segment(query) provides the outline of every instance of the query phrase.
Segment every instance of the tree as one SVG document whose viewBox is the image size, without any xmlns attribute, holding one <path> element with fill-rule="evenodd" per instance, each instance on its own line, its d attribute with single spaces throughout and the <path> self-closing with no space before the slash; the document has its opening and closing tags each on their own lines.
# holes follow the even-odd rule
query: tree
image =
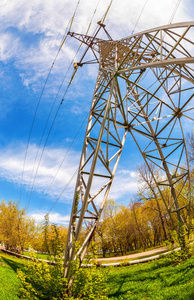
<svg viewBox="0 0 194 300">
<path fill-rule="evenodd" d="M 45 252 L 51 255 L 57 256 L 56 255 L 59 250 L 64 251 L 65 249 L 67 237 L 68 230 L 65 226 L 52 223 L 50 223 L 49 218 L 49 214 L 44 215 L 44 221 L 43 223 L 38 225 L 37 228 L 37 232 L 32 244 L 33 249 L 41 252 Z"/>
<path fill-rule="evenodd" d="M 131 212 L 129 208 L 130 207 L 126 207 L 123 205 L 121 205 L 118 210 L 116 216 L 114 217 L 117 231 L 116 230 L 117 240 L 117 244 L 118 244 L 122 255 L 126 254 L 127 252 L 128 251 L 133 250 L 134 238 L 134 230 L 135 232 L 134 224 Z"/>
<path fill-rule="evenodd" d="M 22 252 L 24 248 L 29 245 L 34 235 L 35 231 L 35 223 L 33 219 L 29 217 L 26 216 L 26 212 L 24 209 L 20 209 L 19 206 L 19 202 L 11 201 L 11 200 L 7 203 L 3 200 L 1 204 L 0 205 L 0 239 L 5 245 L 6 249 L 10 250 L 11 249 L 15 249 L 22 250 Z"/>
<path fill-rule="evenodd" d="M 150 164 L 150 170 L 144 162 L 142 165 L 138 167 L 138 175 L 140 184 L 143 184 L 142 188 L 139 188 L 139 195 L 144 199 L 142 200 L 150 199 L 154 199 L 156 203 L 157 207 L 158 208 L 154 208 L 158 213 L 163 231 L 164 235 L 164 239 L 167 240 L 168 238 L 165 222 L 164 213 L 164 209 L 162 209 L 162 202 L 160 205 L 160 198 L 156 190 L 155 183 L 153 178 L 152 173 L 156 175 L 156 178 L 159 177 L 159 174 L 156 174 L 156 172 L 155 168 L 153 164 Z"/>
<path fill-rule="evenodd" d="M 30 248 L 32 244 L 32 240 L 34 239 L 37 229 L 34 219 L 31 218 L 24 215 L 22 219 L 21 217 L 18 223 L 18 233 L 19 247 L 21 251 L 24 251 L 25 248 L 28 249 Z"/>
<path fill-rule="evenodd" d="M 188 152 L 189 160 L 192 164 L 194 161 L 194 133 L 190 133 L 192 134 L 188 134 L 187 136 L 187 140 Z"/>
<path fill-rule="evenodd" d="M 96 228 L 96 232 L 98 237 L 96 240 L 96 244 L 99 245 L 100 250 L 102 250 L 103 256 L 104 258 L 105 256 L 107 251 L 110 250 L 110 239 L 108 233 L 108 229 L 107 225 L 108 225 L 107 219 L 102 219 L 102 220 L 98 222 L 98 224 Z"/>
</svg>

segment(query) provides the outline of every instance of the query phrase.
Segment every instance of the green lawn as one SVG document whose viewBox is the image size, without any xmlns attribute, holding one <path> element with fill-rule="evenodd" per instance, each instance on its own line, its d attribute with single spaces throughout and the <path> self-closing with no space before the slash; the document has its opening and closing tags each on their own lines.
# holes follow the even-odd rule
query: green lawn
<svg viewBox="0 0 194 300">
<path fill-rule="evenodd" d="M 125 267 L 115 268 L 111 269 L 108 280 L 107 284 L 109 288 L 109 299 L 126 299 L 141 300 L 145 299 L 156 300 L 164 299 L 165 300 L 169 299 L 180 300 L 194 300 L 194 256 L 186 261 L 176 265 L 168 265 L 167 259 L 163 258 L 157 261 Z"/>
<path fill-rule="evenodd" d="M 164 300 L 172 299 L 177 300 L 194 300 L 194 256 L 186 261 L 176 265 L 169 264 L 168 260 L 165 258 L 155 261 L 143 264 L 133 265 L 135 266 L 117 267 L 111 268 L 108 274 L 107 285 L 109 289 L 109 299 L 119 299 L 148 300 L 146 299 L 155 300 L 163 299 Z M 28 262 L 23 259 L 19 259 L 0 252 L 0 300 L 14 300 L 19 299 L 17 295 L 18 291 L 19 281 L 16 274 L 17 268 L 21 268 Z"/>
<path fill-rule="evenodd" d="M 19 281 L 16 274 L 17 270 L 17 268 L 21 268 L 26 261 L 7 255 L 4 254 L 0 252 L 0 300 L 14 300 L 19 299 L 17 295 L 18 291 Z"/>
<path fill-rule="evenodd" d="M 49 260 L 50 260 L 50 258 L 49 254 L 43 253 L 35 253 L 35 255 L 38 259 Z M 31 256 L 31 253 L 26 251 L 27 252 L 22 252 L 23 255 L 27 256 Z"/>
</svg>

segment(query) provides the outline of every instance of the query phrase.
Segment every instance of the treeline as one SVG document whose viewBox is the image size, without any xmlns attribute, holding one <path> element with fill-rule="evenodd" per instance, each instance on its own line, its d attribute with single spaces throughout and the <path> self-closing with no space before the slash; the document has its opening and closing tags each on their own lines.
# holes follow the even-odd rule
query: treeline
<svg viewBox="0 0 194 300">
<path fill-rule="evenodd" d="M 131 251 L 135 251 L 140 249 L 144 250 L 150 247 L 160 245 L 167 240 L 173 243 L 172 231 L 173 233 L 173 227 L 164 208 L 163 204 L 161 200 L 158 201 L 160 206 L 159 211 L 157 205 L 154 200 L 149 200 L 145 202 L 135 202 L 126 207 L 122 205 L 118 205 L 114 200 L 108 200 L 104 212 L 104 216 L 97 226 L 96 233 L 94 238 L 99 250 L 101 249 L 104 257 L 107 252 L 113 252 L 117 255 L 119 254 L 124 255 Z"/>
<path fill-rule="evenodd" d="M 175 239 L 175 226 L 177 223 L 177 217 L 175 213 L 169 216 L 163 200 L 159 193 L 151 175 L 150 171 L 144 163 L 138 170 L 139 190 L 137 195 L 135 195 L 128 206 L 120 205 L 113 200 L 108 200 L 104 208 L 102 217 L 97 226 L 93 240 L 99 252 L 103 252 L 104 258 L 107 252 L 113 252 L 117 255 L 124 255 L 129 252 L 156 246 L 160 245 L 166 241 L 174 243 Z M 0 242 L 3 243 L 8 250 L 13 250 L 24 251 L 24 249 L 30 249 L 51 254 L 56 254 L 57 250 L 64 251 L 65 249 L 68 229 L 65 226 L 53 224 L 49 222 L 49 214 L 45 215 L 44 222 L 36 224 L 34 219 L 28 216 L 25 210 L 19 208 L 19 203 L 10 201 L 7 203 L 4 200 L 0 205 Z M 184 207 L 187 203 L 188 190 L 188 186 L 186 183 L 181 192 L 181 198 L 179 202 L 180 207 Z M 169 187 L 163 187 L 162 194 L 168 203 L 170 192 Z M 81 238 L 82 242 L 92 224 L 86 222 L 86 228 L 82 230 Z M 191 220 L 194 225 L 194 211 L 191 204 Z M 153 166 L 149 166 L 152 168 L 152 172 L 156 172 Z M 180 179 L 179 184 L 183 184 Z"/>
<path fill-rule="evenodd" d="M 102 250 L 104 258 L 107 251 L 108 252 L 113 252 L 124 255 L 128 252 L 141 249 L 144 250 L 147 248 L 156 246 L 161 244 L 168 240 L 170 243 L 174 243 L 177 238 L 176 228 L 178 228 L 177 217 L 175 213 L 169 216 L 166 207 L 162 198 L 158 191 L 154 181 L 149 170 L 145 164 L 138 168 L 138 178 L 140 186 L 138 193 L 127 207 L 123 205 L 118 205 L 114 200 L 110 200 L 106 203 L 101 220 L 97 226 L 96 233 L 94 238 L 98 248 Z M 185 207 L 188 203 L 186 199 L 188 196 L 188 184 L 186 184 L 181 192 L 182 195 L 179 200 L 180 207 Z M 170 192 L 169 187 L 163 187 L 162 194 L 165 199 L 166 203 L 168 203 Z M 193 192 L 192 193 L 191 216 L 191 228 L 193 228 L 194 222 Z M 152 172 L 156 172 L 151 164 Z M 194 172 L 192 172 L 192 178 L 194 178 Z M 180 181 L 179 185 L 182 185 L 181 179 Z"/>
<path fill-rule="evenodd" d="M 42 223 L 36 224 L 34 218 L 27 216 L 27 213 L 25 209 L 20 209 L 18 202 L 11 201 L 7 202 L 3 200 L 0 204 L 0 243 L 4 245 L 7 250 L 12 250 L 22 252 L 26 249 L 32 249 L 37 251 L 55 254 L 58 249 L 64 249 L 66 244 L 68 230 L 65 226 L 53 224 L 49 222 L 49 218 L 48 214 L 44 216 L 44 220 Z"/>
</svg>

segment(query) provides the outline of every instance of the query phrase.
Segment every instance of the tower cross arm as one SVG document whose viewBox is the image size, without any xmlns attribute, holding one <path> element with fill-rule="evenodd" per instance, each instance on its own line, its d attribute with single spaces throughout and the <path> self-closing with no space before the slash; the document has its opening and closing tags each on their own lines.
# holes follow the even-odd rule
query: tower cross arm
<svg viewBox="0 0 194 300">
<path fill-rule="evenodd" d="M 73 37 L 81 42 L 85 44 L 89 47 L 94 49 L 94 47 L 95 47 L 95 50 L 99 52 L 98 47 L 96 47 L 94 46 L 97 46 L 99 42 L 101 42 L 104 40 L 94 37 L 96 36 L 91 36 L 77 33 L 73 32 L 68 32 L 68 36 L 69 34 L 72 38 Z"/>
<path fill-rule="evenodd" d="M 105 25 L 100 21 L 96 23 L 99 25 L 92 36 L 90 36 L 86 34 L 81 34 L 69 31 L 68 34 L 69 36 L 73 37 L 81 42 L 80 48 L 83 42 L 87 47 L 84 52 L 79 62 L 74 64 L 74 68 L 78 68 L 76 67 L 81 66 L 84 64 L 93 63 L 99 63 L 98 54 L 100 53 L 99 44 L 105 41 L 106 40 L 97 38 L 97 36 L 100 30 L 103 29 L 105 32 L 108 38 L 108 40 L 112 40 L 111 36 L 109 34 L 105 28 Z M 96 59 L 85 62 L 82 62 L 88 51 L 88 49 L 91 49 Z"/>
</svg>

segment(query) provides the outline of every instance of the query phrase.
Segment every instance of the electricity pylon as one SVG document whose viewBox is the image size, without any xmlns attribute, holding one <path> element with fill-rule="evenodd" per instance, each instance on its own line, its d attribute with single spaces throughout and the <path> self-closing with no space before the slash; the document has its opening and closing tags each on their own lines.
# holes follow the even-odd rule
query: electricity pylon
<svg viewBox="0 0 194 300">
<path fill-rule="evenodd" d="M 108 40 L 97 39 L 97 35 L 89 36 L 73 33 L 69 34 L 87 45 L 87 49 L 78 65 L 82 66 L 84 57 L 88 49 L 92 50 L 95 55 L 93 62 L 99 62 L 99 71 L 88 120 L 77 178 L 68 235 L 65 259 L 65 275 L 68 279 L 70 275 L 70 262 L 79 256 L 82 261 L 97 225 L 113 181 L 126 138 L 128 133 L 135 142 L 143 158 L 153 177 L 157 189 L 163 201 L 169 216 L 172 220 L 180 236 L 182 227 L 188 232 L 190 225 L 191 191 L 189 164 L 184 131 L 190 131 L 193 111 L 194 81 L 194 43 L 192 39 L 194 31 L 194 22 L 188 22 L 159 27 L 129 36 L 120 40 L 113 41 L 108 34 Z M 80 233 L 84 224 L 84 220 L 92 220 L 92 226 L 79 250 L 74 250 L 74 242 L 79 241 Z M 152 163 L 159 172 L 160 176 L 156 175 L 150 166 Z M 99 28 L 105 29 L 102 23 Z M 165 186 L 165 196 L 163 192 Z"/>
</svg>

